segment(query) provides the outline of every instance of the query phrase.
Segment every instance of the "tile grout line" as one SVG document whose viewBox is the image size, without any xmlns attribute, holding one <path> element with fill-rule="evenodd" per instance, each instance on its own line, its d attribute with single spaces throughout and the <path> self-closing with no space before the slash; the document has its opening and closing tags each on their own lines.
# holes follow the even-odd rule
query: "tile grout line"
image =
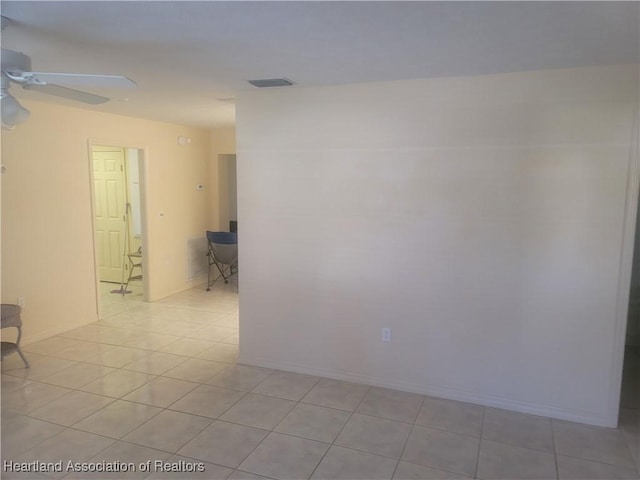
<svg viewBox="0 0 640 480">
<path fill-rule="evenodd" d="M 552 439 L 554 458 L 555 467 L 556 479 L 560 478 L 559 472 L 558 457 L 558 453 L 556 449 L 556 443 L 555 432 L 554 423 L 552 419 L 550 419 L 551 429 Z"/>
<path fill-rule="evenodd" d="M 638 476 L 640 480 L 640 456 L 636 457 L 634 455 L 631 444 L 624 431 L 620 430 L 620 423 L 618 419 L 618 429 L 622 435 L 624 439 L 625 444 L 627 445 L 628 451 L 634 463 L 633 470 L 638 473 Z M 620 418 L 620 412 L 618 416 Z M 639 434 L 640 437 L 640 431 Z"/>
<path fill-rule="evenodd" d="M 171 454 L 177 455 L 179 450 L 193 440 L 217 421 L 221 421 L 220 417 L 244 398 L 249 392 L 244 391 L 242 392 L 228 388 L 228 390 L 236 391 L 243 394 L 240 398 L 219 415 L 215 418 L 208 417 L 204 415 L 200 415 L 179 410 L 170 409 L 174 404 L 178 402 L 198 388 L 203 385 L 208 386 L 208 384 L 199 382 L 190 382 L 193 383 L 198 383 L 199 385 L 183 395 L 166 407 L 159 407 L 155 405 L 146 404 L 142 402 L 137 402 L 129 400 L 125 400 L 121 396 L 120 400 L 141 404 L 157 408 L 161 408 L 161 411 L 157 412 L 151 417 L 141 424 L 131 430 L 126 434 L 123 437 L 142 427 L 151 420 L 162 413 L 167 411 L 205 418 L 211 422 L 192 437 L 187 440 L 183 445 Z M 139 444 L 148 448 L 155 448 L 145 445 Z M 162 377 L 167 378 L 172 379 L 172 377 Z M 220 389 L 225 387 L 216 387 Z M 197 357 L 189 357 L 193 359 Z M 160 375 L 155 378 L 161 377 Z"/>
<path fill-rule="evenodd" d="M 405 452 L 407 446 L 410 440 L 413 433 L 416 422 L 425 403 L 426 398 L 423 394 L 420 405 L 413 419 L 409 433 L 404 443 L 397 462 L 395 467 L 392 473 L 391 478 L 392 480 L 396 474 Z"/>
<path fill-rule="evenodd" d="M 478 478 L 478 473 L 480 454 L 482 446 L 485 420 L 486 416 L 486 407 L 482 406 L 482 419 L 479 439 L 478 446 L 478 450 L 473 478 Z"/>
<path fill-rule="evenodd" d="M 322 457 L 316 465 L 311 474 L 306 478 L 310 479 L 324 460 L 326 456 L 333 446 L 341 447 L 335 444 L 335 442 L 339 437 L 342 432 L 357 411 L 360 406 L 371 390 L 372 388 L 371 386 L 367 386 L 367 390 L 366 391 L 358 403 L 350 414 L 341 428 L 332 441 Z M 315 384 L 320 383 L 321 379 Z"/>
<path fill-rule="evenodd" d="M 243 396 L 220 415 L 208 426 L 204 429 L 208 428 L 216 422 L 220 422 L 261 430 L 268 432 L 262 440 L 256 444 L 256 446 L 245 456 L 240 461 L 235 467 L 232 467 L 235 472 L 240 466 L 269 436 L 281 422 L 279 422 L 273 429 L 269 430 L 262 428 L 254 427 L 241 424 L 224 420 L 220 418 L 223 415 L 250 393 L 256 395 L 272 398 L 279 398 L 283 400 L 287 400 L 279 397 L 275 397 L 253 393 L 253 390 L 268 379 L 272 375 L 277 371 L 274 370 L 249 391 L 245 391 Z M 297 406 L 301 402 L 298 400 L 295 405 L 291 408 L 287 414 Z M 302 399 L 315 385 L 317 381 L 309 390 L 302 395 Z M 225 387 L 217 387 L 221 389 Z M 189 441 L 193 441 L 194 437 Z"/>
</svg>

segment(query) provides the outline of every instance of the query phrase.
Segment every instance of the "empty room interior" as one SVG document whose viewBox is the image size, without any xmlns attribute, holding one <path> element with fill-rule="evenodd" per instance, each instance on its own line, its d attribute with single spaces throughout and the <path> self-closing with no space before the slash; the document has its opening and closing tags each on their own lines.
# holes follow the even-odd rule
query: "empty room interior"
<svg viewBox="0 0 640 480">
<path fill-rule="evenodd" d="M 173 478 L 196 479 L 539 479 L 640 479 L 640 2 L 488 2 L 2 1 L 1 263 L 2 329 L 1 443 L 2 479 Z"/>
</svg>

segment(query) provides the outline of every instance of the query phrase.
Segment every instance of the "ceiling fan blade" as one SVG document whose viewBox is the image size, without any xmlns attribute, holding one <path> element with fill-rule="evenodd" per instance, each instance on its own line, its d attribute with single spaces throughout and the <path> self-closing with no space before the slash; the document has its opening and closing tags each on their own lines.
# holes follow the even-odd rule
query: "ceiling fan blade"
<svg viewBox="0 0 640 480">
<path fill-rule="evenodd" d="M 109 98 L 69 88 L 53 84 L 28 84 L 23 87 L 24 89 L 37 91 L 48 94 L 65 98 L 83 103 L 95 105 L 105 103 L 109 101 Z"/>
<path fill-rule="evenodd" d="M 39 72 L 23 72 L 22 77 L 29 83 L 48 83 L 70 85 L 75 87 L 96 88 L 121 88 L 125 89 L 136 88 L 136 83 L 127 77 L 115 75 L 74 74 Z"/>
</svg>

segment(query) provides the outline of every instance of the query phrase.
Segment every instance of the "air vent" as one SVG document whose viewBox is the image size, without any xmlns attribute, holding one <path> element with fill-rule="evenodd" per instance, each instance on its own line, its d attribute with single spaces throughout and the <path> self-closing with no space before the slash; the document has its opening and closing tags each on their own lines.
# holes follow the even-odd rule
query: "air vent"
<svg viewBox="0 0 640 480">
<path fill-rule="evenodd" d="M 266 79 L 248 80 L 248 83 L 260 88 L 271 87 L 278 87 L 289 86 L 293 85 L 293 82 L 285 78 L 277 78 L 275 79 Z"/>
<path fill-rule="evenodd" d="M 188 280 L 192 280 L 200 276 L 203 276 L 207 274 L 208 264 L 207 256 L 208 246 L 205 235 L 191 238 L 186 240 L 186 272 L 187 270 L 186 279 Z"/>
</svg>

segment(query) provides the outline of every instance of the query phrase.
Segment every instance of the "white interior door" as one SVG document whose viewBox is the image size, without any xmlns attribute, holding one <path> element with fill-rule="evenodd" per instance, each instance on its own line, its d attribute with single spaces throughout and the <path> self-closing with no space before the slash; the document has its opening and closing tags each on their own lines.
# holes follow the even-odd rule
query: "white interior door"
<svg viewBox="0 0 640 480">
<path fill-rule="evenodd" d="M 125 210 L 126 200 L 125 160 L 124 148 L 110 147 L 94 146 L 92 151 L 93 163 L 95 230 L 96 235 L 99 277 L 100 281 L 113 282 L 123 282 L 123 256 L 125 252 L 127 239 Z"/>
</svg>

